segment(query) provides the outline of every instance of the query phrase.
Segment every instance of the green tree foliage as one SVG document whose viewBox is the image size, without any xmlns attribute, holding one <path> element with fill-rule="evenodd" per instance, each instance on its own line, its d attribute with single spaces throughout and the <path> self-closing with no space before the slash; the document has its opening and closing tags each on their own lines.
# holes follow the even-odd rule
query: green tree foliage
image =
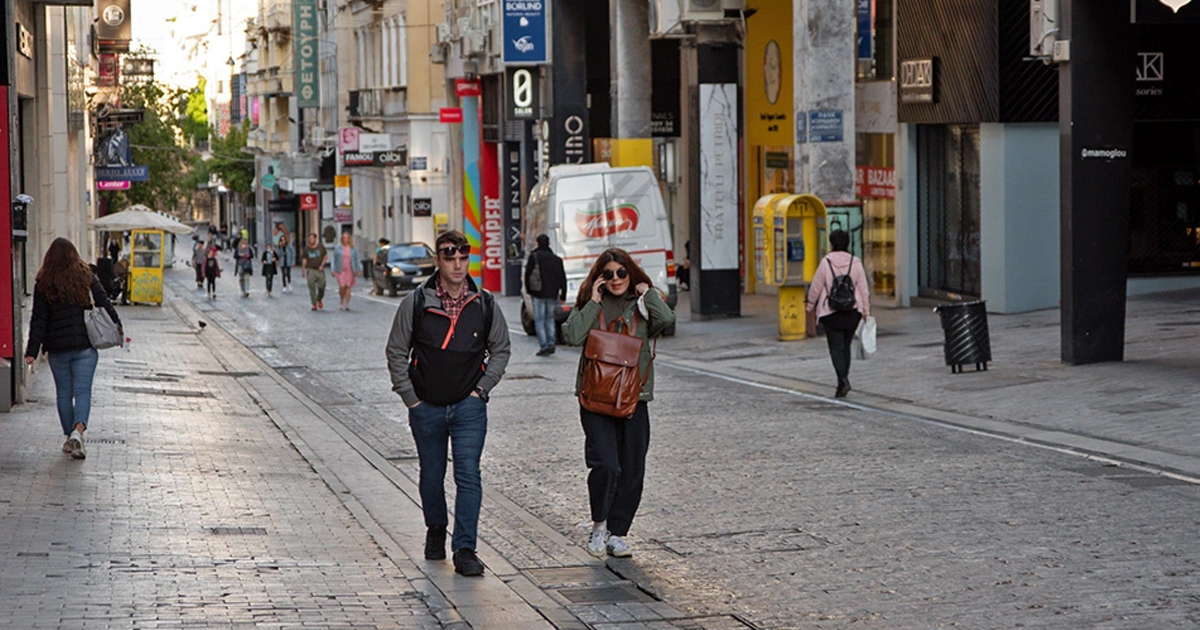
<svg viewBox="0 0 1200 630">
<path fill-rule="evenodd" d="M 199 161 L 199 155 L 193 148 L 185 146 L 178 105 L 184 96 L 183 90 L 168 90 L 155 81 L 124 84 L 121 89 L 122 109 L 144 109 L 144 119 L 142 123 L 124 125 L 124 130 L 130 140 L 133 163 L 149 167 L 149 182 L 134 182 L 128 190 L 100 192 L 110 212 L 140 203 L 157 210 L 172 211 L 184 202 L 195 188 L 193 171 Z M 108 134 L 105 130 L 98 139 L 101 143 Z"/>
<path fill-rule="evenodd" d="M 229 132 L 222 138 L 213 133 L 210 146 L 211 158 L 205 163 L 209 171 L 218 175 L 221 180 L 230 190 L 243 195 L 253 194 L 255 171 L 253 157 L 244 151 L 250 126 L 248 118 L 238 126 L 231 126 Z"/>
<path fill-rule="evenodd" d="M 179 118 L 180 126 L 185 138 L 192 147 L 200 147 L 209 137 L 209 125 L 206 101 L 205 97 L 206 81 L 205 77 L 200 77 L 197 86 L 192 89 L 179 99 L 181 110 Z"/>
</svg>

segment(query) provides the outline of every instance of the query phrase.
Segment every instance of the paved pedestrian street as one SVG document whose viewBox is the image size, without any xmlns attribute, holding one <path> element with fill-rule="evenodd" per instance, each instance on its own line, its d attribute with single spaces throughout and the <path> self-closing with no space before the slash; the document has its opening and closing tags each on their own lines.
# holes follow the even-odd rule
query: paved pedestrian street
<svg viewBox="0 0 1200 630">
<path fill-rule="evenodd" d="M 89 458 L 78 462 L 60 451 L 62 440 L 54 411 L 54 389 L 45 362 L 39 362 L 30 401 L 0 419 L 0 604 L 4 628 L 251 628 L 255 627 L 392 628 L 434 628 L 440 625 L 422 598 L 239 382 L 202 344 L 195 329 L 184 325 L 176 311 L 168 307 L 123 307 L 126 330 L 134 339 L 130 350 L 103 350 L 95 386 L 95 404 L 86 438 Z"/>
<path fill-rule="evenodd" d="M 479 553 L 489 570 L 481 580 L 457 577 L 447 561 L 424 561 L 415 454 L 402 409 L 389 384 L 382 348 L 399 299 L 356 293 L 349 312 L 310 311 L 303 293 L 206 300 L 181 268 L 168 272 L 168 301 L 164 307 L 122 307 L 133 348 L 102 351 L 87 461 L 62 455 L 48 370 L 39 362 L 29 403 L 0 418 L 0 605 L 17 620 L 1 627 L 303 627 L 616 630 L 745 630 L 829 628 L 1191 628 L 1200 621 L 1200 575 L 1194 539 L 1200 516 L 1200 448 L 1190 411 L 1200 354 L 1182 333 L 1180 310 L 1195 309 L 1200 297 L 1188 295 L 1130 301 L 1129 362 L 1072 369 L 1054 362 L 1056 321 L 1048 312 L 992 318 L 994 362 L 989 371 L 951 376 L 938 355 L 941 331 L 925 309 L 878 309 L 881 353 L 854 366 L 851 397 L 835 401 L 824 340 L 777 343 L 769 299 L 747 297 L 745 318 L 729 321 L 691 322 L 683 301 L 678 336 L 659 341 L 646 495 L 630 535 L 633 558 L 595 561 L 582 548 L 589 526 L 578 405 L 572 394 L 577 351 L 562 346 L 552 357 L 536 357 L 537 341 L 518 332 L 516 299 L 499 299 L 513 334 L 513 361 L 490 401 Z"/>
</svg>

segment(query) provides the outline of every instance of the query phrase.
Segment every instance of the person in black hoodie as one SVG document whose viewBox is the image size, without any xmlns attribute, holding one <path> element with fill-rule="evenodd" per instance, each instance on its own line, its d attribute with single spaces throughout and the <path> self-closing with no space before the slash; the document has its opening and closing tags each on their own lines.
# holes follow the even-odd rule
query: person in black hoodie
<svg viewBox="0 0 1200 630">
<path fill-rule="evenodd" d="M 525 270 L 525 290 L 532 298 L 535 327 L 539 343 L 539 350 L 536 356 L 547 356 L 554 354 L 556 345 L 556 312 L 566 300 L 566 281 L 563 260 L 549 248 L 549 237 L 543 233 L 536 237 L 537 248 L 530 253 Z"/>
<path fill-rule="evenodd" d="M 35 281 L 33 307 L 24 363 L 31 366 L 41 351 L 46 352 L 56 388 L 58 414 L 66 440 L 61 449 L 78 460 L 86 457 L 83 439 L 89 420 L 93 379 L 98 360 L 98 351 L 91 345 L 84 319 L 86 310 L 97 307 L 105 308 L 114 323 L 121 327 L 119 316 L 99 281 L 79 255 L 71 240 L 59 237 L 51 243 Z"/>
</svg>

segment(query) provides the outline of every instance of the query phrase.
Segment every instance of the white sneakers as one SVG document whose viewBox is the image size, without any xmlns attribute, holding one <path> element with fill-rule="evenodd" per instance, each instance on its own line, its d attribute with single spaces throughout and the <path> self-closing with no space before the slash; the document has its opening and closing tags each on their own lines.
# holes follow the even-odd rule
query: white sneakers
<svg viewBox="0 0 1200 630">
<path fill-rule="evenodd" d="M 632 551 L 622 537 L 610 535 L 609 531 L 605 528 L 593 530 L 587 548 L 589 554 L 596 558 L 603 558 L 606 554 L 619 558 L 626 558 L 632 556 Z"/>
<path fill-rule="evenodd" d="M 83 441 L 82 434 L 78 431 L 73 431 L 64 446 L 64 450 L 66 450 L 66 446 L 70 445 L 70 454 L 73 459 L 86 459 L 86 453 Z"/>
<path fill-rule="evenodd" d="M 617 536 L 609 536 L 607 544 L 607 553 L 613 557 L 622 558 L 630 557 L 633 553 L 621 537 Z"/>
<path fill-rule="evenodd" d="M 589 554 L 597 558 L 603 558 L 607 552 L 607 547 L 609 539 L 609 532 L 605 527 L 598 529 L 594 529 L 591 535 L 587 548 Z"/>
</svg>

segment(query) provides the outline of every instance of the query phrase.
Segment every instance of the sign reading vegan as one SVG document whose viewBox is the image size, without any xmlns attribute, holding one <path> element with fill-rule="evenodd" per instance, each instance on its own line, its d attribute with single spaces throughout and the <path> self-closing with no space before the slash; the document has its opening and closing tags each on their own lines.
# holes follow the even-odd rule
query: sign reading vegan
<svg viewBox="0 0 1200 630">
<path fill-rule="evenodd" d="M 294 18 L 295 48 L 294 55 L 295 93 L 297 97 L 297 106 L 301 108 L 320 106 L 318 59 L 318 25 L 316 0 L 294 0 Z"/>
<path fill-rule="evenodd" d="M 546 27 L 546 4 L 544 0 L 503 0 L 503 60 L 504 64 L 519 65 L 543 64 L 548 62 Z"/>
</svg>

